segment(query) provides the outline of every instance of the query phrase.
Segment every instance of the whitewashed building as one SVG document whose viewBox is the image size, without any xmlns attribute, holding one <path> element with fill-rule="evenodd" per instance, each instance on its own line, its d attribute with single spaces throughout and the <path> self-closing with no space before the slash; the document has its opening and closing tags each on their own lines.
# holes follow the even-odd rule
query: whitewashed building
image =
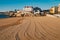
<svg viewBox="0 0 60 40">
<path fill-rule="evenodd" d="M 33 7 L 31 6 L 25 6 L 23 9 L 23 11 L 25 15 L 28 14 L 32 13 L 33 11 Z"/>
<path fill-rule="evenodd" d="M 33 11 L 33 7 L 31 6 L 26 6 L 22 9 L 27 12 L 32 12 Z"/>
</svg>

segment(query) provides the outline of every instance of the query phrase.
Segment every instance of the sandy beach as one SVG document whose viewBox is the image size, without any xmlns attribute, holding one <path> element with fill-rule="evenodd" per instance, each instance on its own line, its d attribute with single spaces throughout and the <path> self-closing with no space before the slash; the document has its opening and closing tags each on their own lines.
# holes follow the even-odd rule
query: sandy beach
<svg viewBox="0 0 60 40">
<path fill-rule="evenodd" d="M 13 26 L 21 23 L 22 17 L 13 17 L 11 18 L 6 18 L 0 19 L 0 30 L 6 28 L 10 26 Z"/>
<path fill-rule="evenodd" d="M 17 20 L 20 20 L 19 22 L 20 22 L 20 24 L 15 25 L 11 26 L 13 25 L 9 26 L 5 27 L 7 26 L 2 26 L 2 31 L 1 29 L 0 32 L 0 40 L 60 40 L 60 18 L 56 18 L 48 16 L 43 16 L 45 17 L 24 17 L 23 21 L 21 23 L 20 21 L 22 20 L 19 19 L 21 18 L 13 18 L 3 19 L 5 20 L 2 19 L 0 20 L 1 24 L 0 22 L 1 25 L 4 24 L 2 25 L 9 24 L 14 24 L 18 22 L 17 21 Z M 4 29 L 5 28 L 7 29 Z M 1 26 L 0 26 L 0 27 L 1 27 Z"/>
</svg>

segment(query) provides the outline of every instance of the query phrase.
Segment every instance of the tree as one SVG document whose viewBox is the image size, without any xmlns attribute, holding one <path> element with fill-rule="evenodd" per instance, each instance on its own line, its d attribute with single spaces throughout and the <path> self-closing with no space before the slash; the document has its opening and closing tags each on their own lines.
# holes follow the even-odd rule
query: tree
<svg viewBox="0 0 60 40">
<path fill-rule="evenodd" d="M 42 11 L 41 8 L 37 7 L 33 8 L 33 9 L 36 13 L 38 9 L 40 12 Z"/>
</svg>

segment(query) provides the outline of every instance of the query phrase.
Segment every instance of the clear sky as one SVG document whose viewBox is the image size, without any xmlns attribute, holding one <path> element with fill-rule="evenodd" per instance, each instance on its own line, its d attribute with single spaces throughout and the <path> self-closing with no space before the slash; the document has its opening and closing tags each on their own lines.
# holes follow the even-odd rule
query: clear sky
<svg viewBox="0 0 60 40">
<path fill-rule="evenodd" d="M 0 11 L 7 11 L 17 9 L 23 9 L 24 6 L 31 6 L 36 7 L 37 6 L 41 8 L 43 10 L 44 9 L 48 9 L 53 6 L 58 6 L 59 3 L 60 5 L 60 0 L 0 0 Z"/>
</svg>

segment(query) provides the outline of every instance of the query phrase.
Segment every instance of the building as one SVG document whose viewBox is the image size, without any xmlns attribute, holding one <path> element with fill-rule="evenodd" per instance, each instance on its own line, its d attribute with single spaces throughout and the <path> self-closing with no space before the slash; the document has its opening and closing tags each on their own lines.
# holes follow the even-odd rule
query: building
<svg viewBox="0 0 60 40">
<path fill-rule="evenodd" d="M 31 6 L 26 6 L 22 9 L 27 12 L 32 12 L 33 11 L 33 7 Z"/>
<path fill-rule="evenodd" d="M 52 7 L 50 9 L 50 14 L 54 14 L 55 13 L 55 9 L 56 8 Z"/>
<path fill-rule="evenodd" d="M 60 5 L 59 3 L 58 9 L 58 13 L 60 13 Z"/>
<path fill-rule="evenodd" d="M 50 9 L 50 14 L 58 14 L 58 7 L 56 6 L 52 7 Z"/>
<path fill-rule="evenodd" d="M 31 6 L 25 6 L 23 9 L 23 13 L 26 15 L 31 15 L 29 14 L 33 13 L 33 7 Z"/>
</svg>

